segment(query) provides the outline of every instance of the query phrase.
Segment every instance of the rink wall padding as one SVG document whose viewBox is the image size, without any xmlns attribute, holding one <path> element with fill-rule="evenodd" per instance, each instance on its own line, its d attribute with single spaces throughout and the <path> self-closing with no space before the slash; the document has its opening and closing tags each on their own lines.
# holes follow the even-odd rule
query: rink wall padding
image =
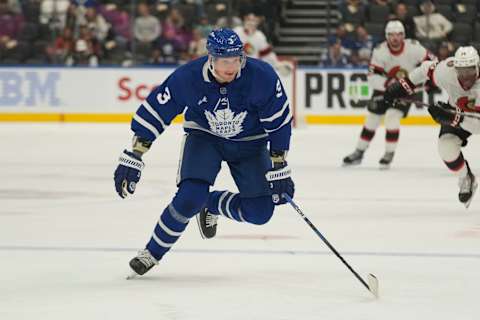
<svg viewBox="0 0 480 320">
<path fill-rule="evenodd" d="M 91 114 L 83 113 L 0 113 L 0 122 L 66 122 L 89 123 L 129 123 L 133 117 L 133 113 L 124 114 L 104 113 L 106 114 L 98 113 L 89 113 Z M 183 123 L 183 115 L 178 115 L 171 123 Z"/>
<path fill-rule="evenodd" d="M 0 67 L 0 121 L 31 122 L 129 122 L 134 112 L 153 87 L 161 83 L 173 71 L 174 67 L 116 68 L 106 67 L 92 68 L 30 67 L 15 66 L 11 67 Z M 371 90 L 367 83 L 367 69 L 331 69 L 298 67 L 293 74 L 280 76 L 288 96 L 294 100 L 291 104 L 295 109 L 296 123 L 317 124 L 359 124 L 363 123 L 367 103 L 371 95 Z M 412 106 L 409 117 L 403 120 L 403 124 L 428 125 L 434 124 L 424 108 Z M 423 95 L 423 102 L 446 101 L 445 93 L 434 95 Z M 183 118 L 179 116 L 173 122 L 182 122 Z"/>
</svg>

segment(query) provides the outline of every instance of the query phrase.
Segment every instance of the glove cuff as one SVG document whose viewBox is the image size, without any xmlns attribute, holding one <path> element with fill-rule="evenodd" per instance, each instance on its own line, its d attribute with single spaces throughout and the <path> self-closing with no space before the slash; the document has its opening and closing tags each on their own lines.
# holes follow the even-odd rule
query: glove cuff
<svg viewBox="0 0 480 320">
<path fill-rule="evenodd" d="M 290 167 L 286 166 L 285 167 L 267 172 L 265 176 L 268 182 L 269 181 L 273 181 L 285 179 L 290 177 L 291 175 L 291 171 Z"/>
<path fill-rule="evenodd" d="M 142 171 L 145 166 L 144 162 L 137 158 L 133 153 L 126 150 L 125 149 L 119 157 L 119 162 L 121 165 Z"/>
<path fill-rule="evenodd" d="M 411 95 L 415 93 L 415 85 L 407 78 L 400 78 L 398 81 L 401 86 L 408 95 Z"/>
</svg>

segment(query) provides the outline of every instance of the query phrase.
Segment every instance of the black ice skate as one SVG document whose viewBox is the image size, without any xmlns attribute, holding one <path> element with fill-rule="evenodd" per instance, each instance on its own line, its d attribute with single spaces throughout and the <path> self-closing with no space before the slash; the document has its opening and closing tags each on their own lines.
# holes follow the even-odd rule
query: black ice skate
<svg viewBox="0 0 480 320">
<path fill-rule="evenodd" d="M 127 279 L 131 279 L 135 277 L 137 275 L 142 275 L 146 273 L 148 271 L 154 266 L 158 264 L 158 262 L 150 253 L 147 249 L 145 249 L 138 252 L 137 256 L 130 260 L 129 264 L 134 273 L 127 277 Z"/>
<path fill-rule="evenodd" d="M 207 208 L 205 208 L 200 211 L 200 213 L 196 216 L 199 228 L 200 233 L 203 239 L 210 239 L 216 236 L 217 224 L 218 216 L 208 212 Z"/>
<path fill-rule="evenodd" d="M 379 160 L 380 168 L 383 169 L 389 169 L 394 157 L 394 152 L 385 152 L 385 153 L 381 159 Z"/>
<path fill-rule="evenodd" d="M 363 158 L 364 151 L 359 149 L 356 149 L 354 152 L 347 156 L 343 159 L 343 166 L 349 166 L 356 165 L 360 164 Z"/>
<path fill-rule="evenodd" d="M 471 171 L 469 165 L 467 161 L 465 161 L 465 163 L 467 167 L 467 175 L 459 178 L 459 186 L 460 190 L 458 195 L 459 199 L 459 201 L 463 203 L 464 204 L 466 208 L 468 208 L 478 187 L 478 183 L 476 178 Z"/>
</svg>

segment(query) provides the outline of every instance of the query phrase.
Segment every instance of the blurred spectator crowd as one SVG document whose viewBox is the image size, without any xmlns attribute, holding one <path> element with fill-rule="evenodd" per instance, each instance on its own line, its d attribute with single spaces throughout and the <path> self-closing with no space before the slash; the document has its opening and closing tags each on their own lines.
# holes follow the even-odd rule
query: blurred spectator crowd
<svg viewBox="0 0 480 320">
<path fill-rule="evenodd" d="M 274 37 L 275 23 L 280 16 L 278 0 L 0 0 L 0 64 L 26 64 L 85 65 L 92 66 L 101 65 L 179 64 L 205 54 L 206 37 L 213 28 L 229 25 L 233 28 L 242 24 L 242 18 L 251 12 L 260 17 L 260 28 L 270 40 Z M 338 4 L 339 24 L 328 37 L 328 48 L 319 61 L 320 66 L 337 67 L 367 67 L 373 48 L 384 39 L 384 28 L 387 21 L 397 19 L 404 23 L 407 38 L 416 39 L 441 59 L 449 57 L 459 45 L 471 44 L 480 49 L 480 22 L 476 22 L 480 6 L 480 0 L 340 0 Z"/>
<path fill-rule="evenodd" d="M 181 63 L 205 54 L 205 45 L 208 34 L 214 27 L 242 25 L 241 17 L 252 12 L 256 13 L 262 20 L 266 32 L 271 34 L 270 24 L 265 23 L 265 19 L 270 19 L 272 0 L 233 0 L 228 1 L 200 0 L 146 0 L 142 1 L 126 0 L 0 0 L 0 64 L 25 64 L 86 65 L 90 66 L 103 65 L 174 64 Z"/>
<path fill-rule="evenodd" d="M 373 48 L 380 42 L 384 40 L 384 29 L 387 21 L 395 19 L 402 21 L 406 31 L 406 38 L 416 39 L 437 56 L 441 61 L 453 53 L 458 46 L 467 44 L 480 48 L 480 22 L 477 22 L 477 13 L 480 8 L 480 1 L 474 0 L 437 0 L 433 1 L 417 0 L 402 0 L 398 1 L 380 0 L 342 0 L 339 4 L 340 23 L 333 34 L 328 37 L 329 48 L 321 59 L 320 65 L 334 67 L 367 66 Z"/>
</svg>

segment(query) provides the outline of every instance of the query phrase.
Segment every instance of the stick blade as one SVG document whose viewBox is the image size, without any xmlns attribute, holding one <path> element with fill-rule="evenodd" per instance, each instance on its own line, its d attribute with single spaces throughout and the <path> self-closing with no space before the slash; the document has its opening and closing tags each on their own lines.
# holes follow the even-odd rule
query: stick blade
<svg viewBox="0 0 480 320">
<path fill-rule="evenodd" d="M 371 274 L 369 274 L 368 277 L 369 290 L 375 297 L 377 300 L 379 297 L 379 285 L 378 280 L 375 275 Z"/>
</svg>

